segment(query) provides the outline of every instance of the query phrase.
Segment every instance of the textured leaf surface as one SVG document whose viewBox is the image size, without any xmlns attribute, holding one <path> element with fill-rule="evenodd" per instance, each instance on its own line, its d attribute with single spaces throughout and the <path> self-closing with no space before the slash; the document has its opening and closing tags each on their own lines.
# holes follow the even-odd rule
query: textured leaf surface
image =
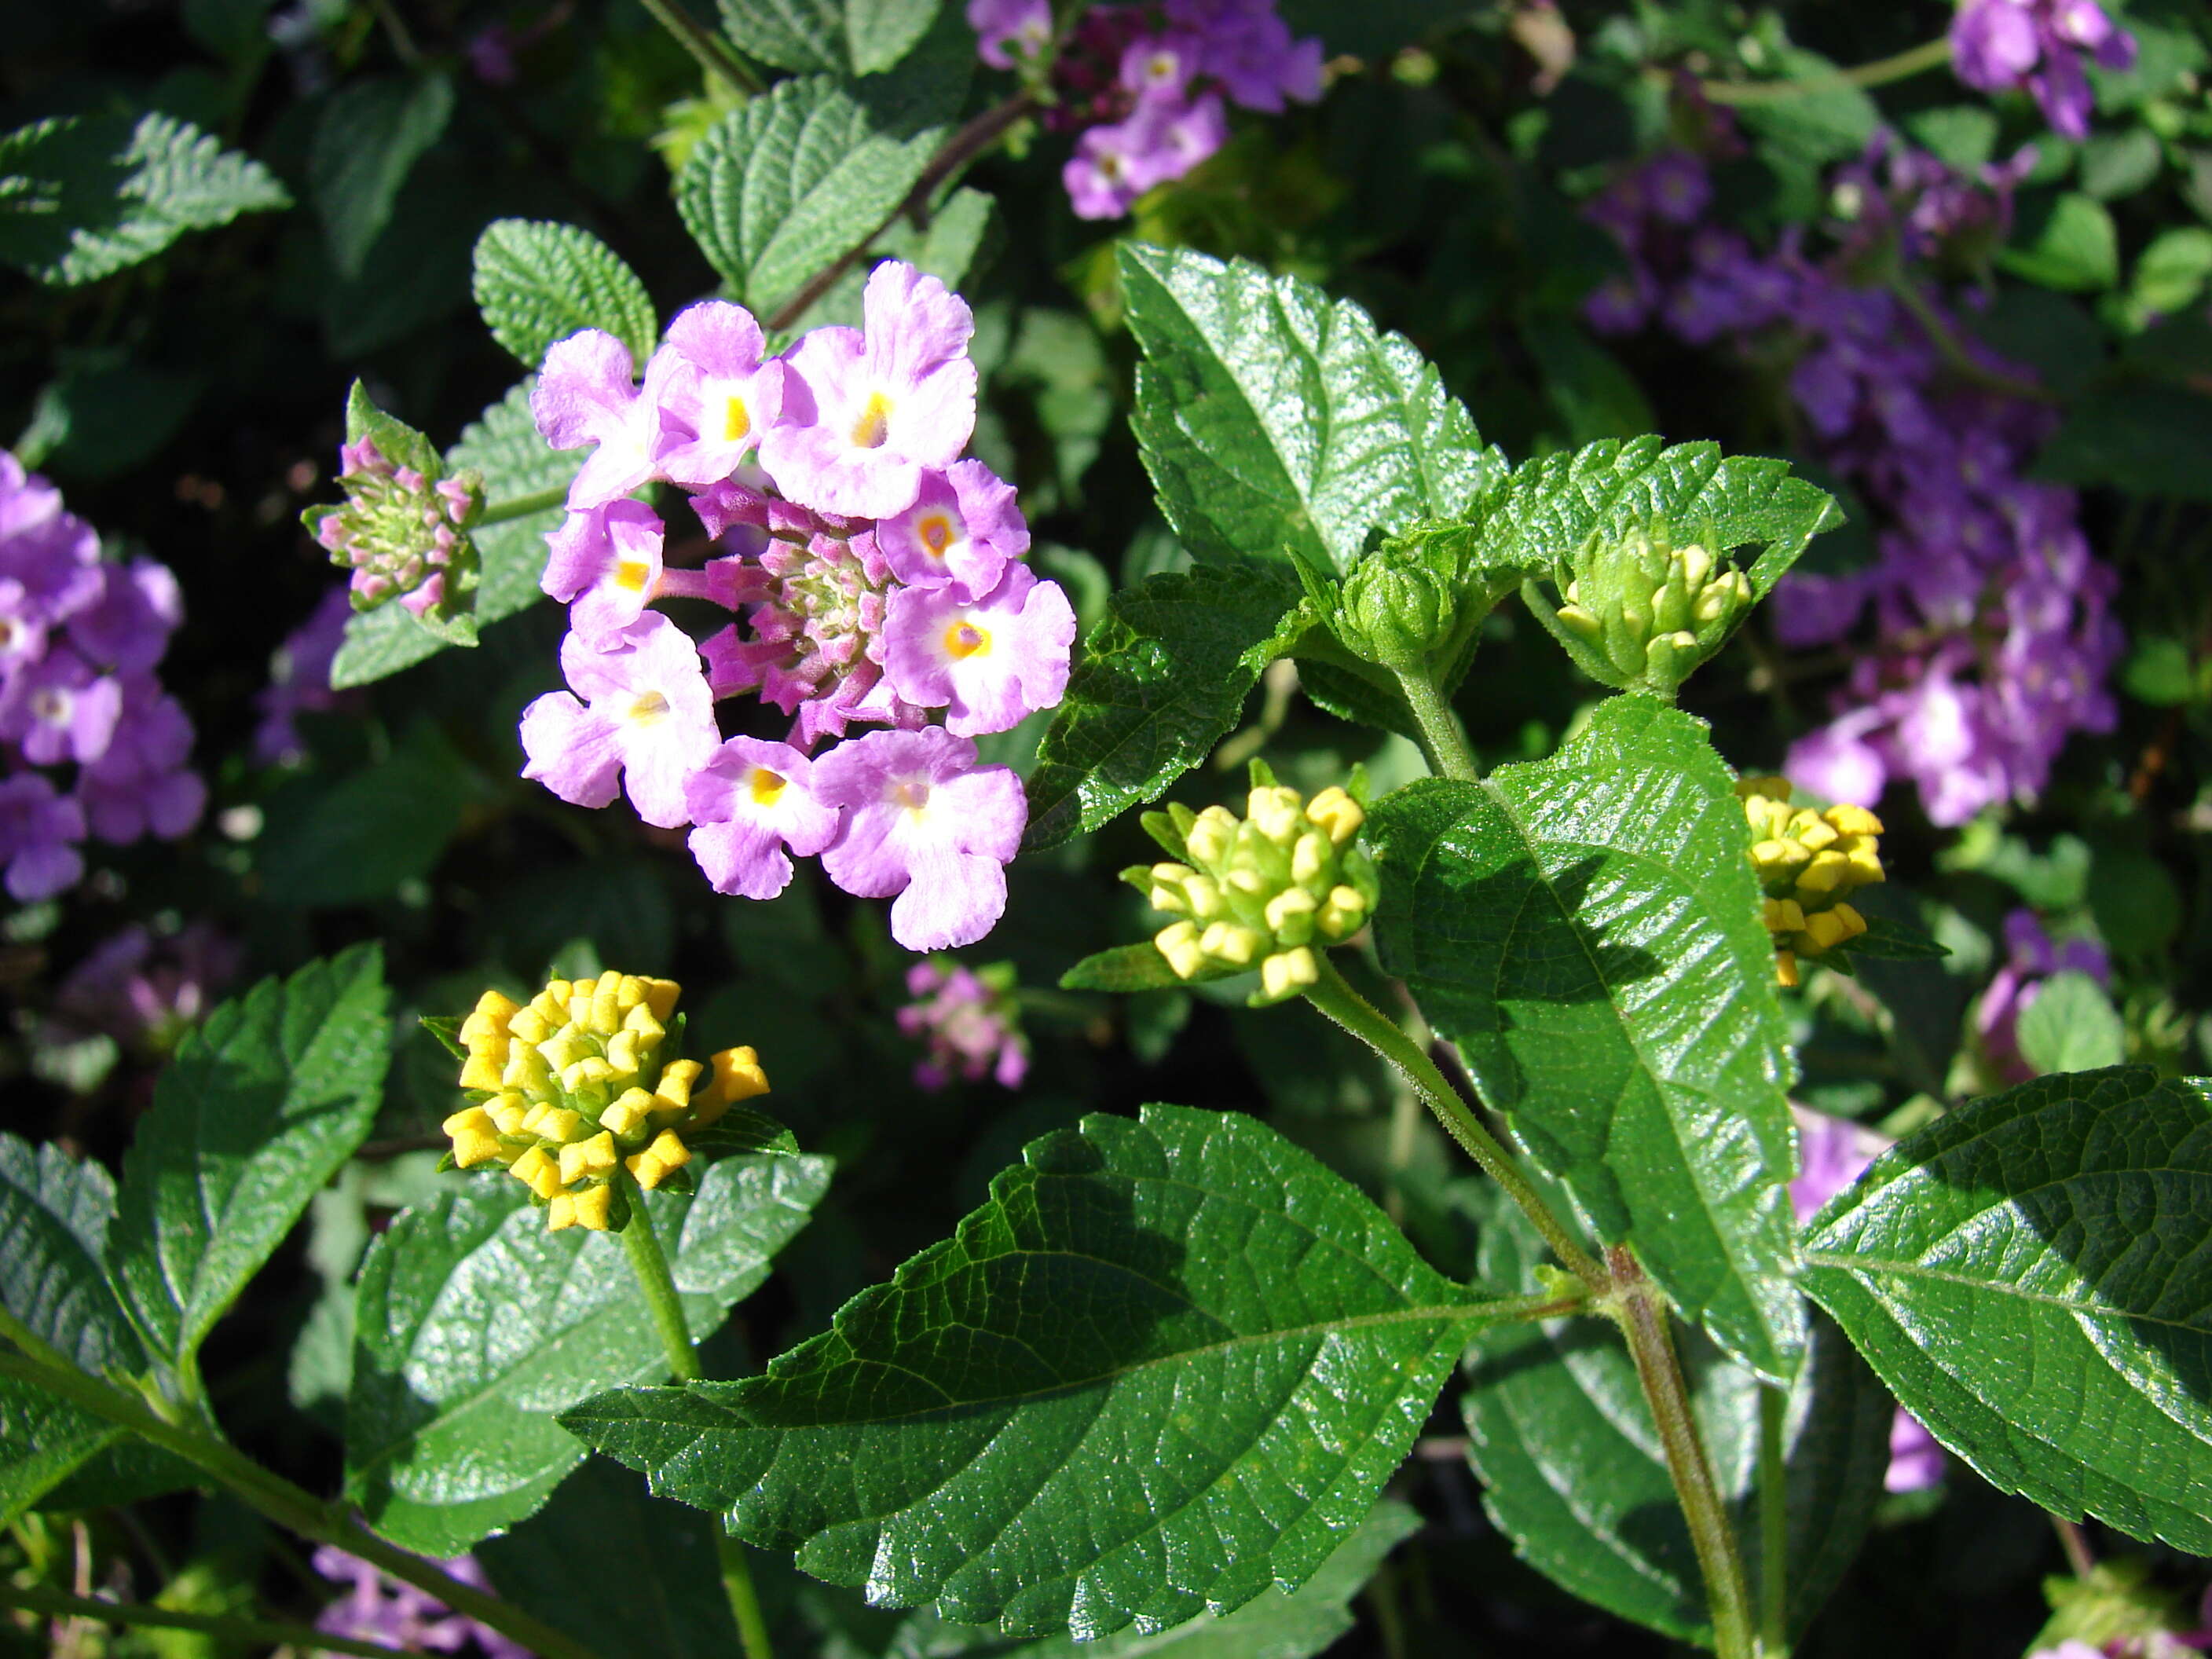
<svg viewBox="0 0 2212 1659">
<path fill-rule="evenodd" d="M 121 1431 L 107 1421 L 59 1398 L 45 1388 L 10 1376 L 0 1378 L 0 1526 L 9 1523 L 91 1458 L 119 1439 Z"/>
<path fill-rule="evenodd" d="M 1524 463 L 1488 490 L 1468 514 L 1498 560 L 1522 560 L 1559 567 L 1592 539 L 1613 540 L 1662 520 L 1672 528 L 1679 545 L 1710 534 L 1713 552 L 1723 555 L 1749 544 L 1760 549 L 1746 572 L 1755 593 L 1762 599 L 1802 552 L 1814 533 L 1843 522 L 1832 497 L 1792 474 L 1784 461 L 1760 457 L 1725 457 L 1710 441 L 1667 447 L 1659 437 L 1641 437 L 1627 441 L 1606 440 Z"/>
<path fill-rule="evenodd" d="M 1383 799 L 1370 817 L 1384 884 L 1375 933 L 1385 967 L 1407 980 L 1429 1020 L 1459 1047 L 1482 1094 L 1541 1166 L 1563 1182 L 1606 1243 L 1632 1241 L 1654 1279 L 1727 1350 L 1767 1376 L 1791 1375 L 1802 1337 L 1802 1304 L 1788 1281 L 1793 1230 L 1785 1189 L 1796 1164 L 1784 1088 L 1791 1066 L 1740 804 L 1700 723 L 1652 699 L 1617 696 L 1601 704 L 1585 731 L 1547 762 L 1501 768 L 1482 784 L 1427 779 Z"/>
<path fill-rule="evenodd" d="M 1062 989 L 1127 994 L 1158 989 L 1178 988 L 1187 983 L 1175 971 L 1154 944 L 1149 941 L 1115 947 L 1085 957 L 1062 975 L 1060 984 Z"/>
<path fill-rule="evenodd" d="M 180 1044 L 162 1075 L 126 1157 L 118 1212 L 108 1239 L 108 1267 L 154 1353 L 173 1365 L 188 1366 L 202 1340 L 369 1129 L 380 1099 L 389 1038 L 380 950 L 369 944 L 312 964 L 285 980 L 266 979 L 242 998 L 222 1005 Z"/>
<path fill-rule="evenodd" d="M 391 218 L 398 198 L 416 163 L 441 135 L 452 112 L 454 94 L 450 79 L 441 72 L 412 76 L 378 76 L 351 82 L 329 98 L 318 121 L 308 161 L 309 186 L 332 265 L 342 277 L 356 276 Z"/>
<path fill-rule="evenodd" d="M 243 213 L 285 208 L 291 199 L 272 173 L 188 123 L 160 113 L 50 118 L 0 137 L 0 259 L 52 285 L 88 283 L 151 258 L 190 230 L 219 228 Z"/>
<path fill-rule="evenodd" d="M 904 58 L 925 36 L 936 20 L 944 0 L 845 0 L 845 27 L 848 47 L 854 73 L 866 75 L 887 70 Z"/>
<path fill-rule="evenodd" d="M 1496 1328 L 1480 1336 L 1462 1403 L 1487 1510 L 1526 1560 L 1570 1592 L 1623 1617 L 1687 1642 L 1710 1640 L 1700 1573 L 1632 1360 L 1610 1325 L 1586 1319 Z M 1888 1396 L 1832 1323 L 1814 1323 L 1808 1360 L 1794 1389 L 1786 1426 L 1789 1531 L 1788 1571 L 1792 1629 L 1802 1629 L 1856 1554 L 1882 1492 L 1893 1407 Z M 1683 1359 L 1704 1440 L 1755 1584 L 1760 1555 L 1755 1504 L 1759 1406 L 1757 1379 L 1693 1334 L 1683 1344 Z M 1550 1258 L 1518 1215 L 1503 1215 L 1483 1232 L 1482 1278 L 1500 1288 L 1544 1289 L 1531 1270 Z"/>
<path fill-rule="evenodd" d="M 775 67 L 797 71 L 843 71 L 847 67 L 843 0 L 720 0 L 724 32 L 747 54 Z"/>
<path fill-rule="evenodd" d="M 1183 773 L 1201 762 L 1235 722 L 1250 690 L 1269 662 L 1285 653 L 1300 629 L 1302 591 L 1291 574 L 1279 567 L 1239 560 L 1231 568 L 1157 574 L 1114 597 L 1109 613 L 1091 631 L 1060 708 L 1040 744 L 1038 766 L 1028 781 L 1030 848 L 1047 847 L 1108 822 L 1130 806 L 1157 799 Z"/>
<path fill-rule="evenodd" d="M 800 1568 L 836 1584 L 863 1585 L 876 1603 L 927 1605 L 962 1623 L 999 1622 L 1006 1634 L 1097 1636 L 1239 1607 L 1274 1583 L 1294 1589 L 1370 1510 L 1380 1484 L 1399 1463 L 1482 1310 L 1422 1261 L 1362 1194 L 1271 1130 L 1245 1115 L 1150 1105 L 1139 1122 L 1100 1115 L 1034 1143 L 957 1232 L 843 1308 L 833 1328 L 744 1382 L 610 1392 L 562 1417 L 589 1443 L 649 1473 L 656 1491 L 726 1514 L 733 1531 L 763 1547 L 797 1550 Z"/>
<path fill-rule="evenodd" d="M 449 471 L 474 470 L 482 475 L 489 505 L 566 485 L 581 465 L 585 450 L 554 451 L 539 437 L 527 401 L 535 376 L 525 379 L 465 429 L 446 457 Z M 486 625 L 526 609 L 544 597 L 538 585 L 546 556 L 544 537 L 561 522 L 562 508 L 556 507 L 472 532 L 482 564 L 475 616 Z M 345 641 L 331 668 L 331 684 L 339 689 L 374 682 L 435 655 L 447 643 L 415 623 L 400 605 L 390 605 L 348 618 Z"/>
<path fill-rule="evenodd" d="M 618 254 L 591 234 L 570 224 L 501 218 L 487 226 L 475 246 L 472 293 L 493 337 L 533 371 L 540 365 L 549 345 L 583 328 L 599 328 L 622 340 L 639 369 L 652 353 L 659 332 L 657 314 L 643 283 Z"/>
<path fill-rule="evenodd" d="M 814 76 L 785 82 L 726 115 L 701 141 L 678 180 L 678 202 L 684 222 L 733 295 L 763 316 L 873 231 L 899 204 L 928 165 L 938 136 L 933 129 L 915 135 L 885 131 L 858 99 L 826 77 Z"/>
<path fill-rule="evenodd" d="M 1804 1287 L 1834 1315 L 1904 1405 L 1991 1483 L 2069 1518 L 2091 1515 L 2123 1531 L 2200 1554 L 2212 1547 L 2212 1085 L 2202 1079 L 2160 1079 L 2146 1066 L 2041 1079 L 1953 1112 L 1891 1151 L 1817 1217 L 1804 1237 Z"/>
<path fill-rule="evenodd" d="M 12 1134 L 0 1134 L 0 1303 L 35 1334 L 90 1374 L 134 1373 L 144 1367 L 143 1352 L 102 1269 L 108 1230 L 115 1208 L 115 1184 L 96 1162 L 73 1158 L 53 1145 L 34 1147 Z"/>
<path fill-rule="evenodd" d="M 1133 422 L 1166 516 L 1194 556 L 1204 561 L 1237 555 L 1301 560 L 1321 573 L 1348 568 L 1358 557 L 1370 529 L 1460 514 L 1505 467 L 1497 452 L 1485 449 L 1467 411 L 1444 392 L 1436 370 L 1402 337 L 1377 331 L 1364 312 L 1294 277 L 1276 277 L 1243 260 L 1227 265 L 1195 253 L 1132 244 L 1120 252 L 1129 326 L 1143 350 Z"/>
<path fill-rule="evenodd" d="M 378 1532 L 410 1549 L 449 1557 L 536 1510 L 585 1454 L 551 1413 L 615 1384 L 665 1377 L 665 1356 L 619 1240 L 580 1229 L 552 1234 L 517 1182 L 502 1176 L 467 1180 L 429 1204 L 408 1210 L 369 1250 L 359 1285 L 353 1386 L 347 1413 L 347 1490 Z M 647 1197 L 696 1338 L 718 1328 L 732 1307 L 765 1279 L 772 1256 L 801 1228 L 828 1184 L 829 1164 L 819 1158 L 769 1155 L 724 1159 L 709 1168 L 694 1200 L 664 1192 Z"/>
</svg>

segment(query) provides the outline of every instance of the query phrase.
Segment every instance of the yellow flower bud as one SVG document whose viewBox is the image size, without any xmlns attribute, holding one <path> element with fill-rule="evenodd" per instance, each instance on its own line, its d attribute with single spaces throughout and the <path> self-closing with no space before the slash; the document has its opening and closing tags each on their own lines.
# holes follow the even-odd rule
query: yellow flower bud
<svg viewBox="0 0 2212 1659">
<path fill-rule="evenodd" d="M 535 1131 L 542 1139 L 564 1145 L 583 1139 L 591 1127 L 580 1113 L 567 1108 L 550 1108 L 536 1125 Z"/>
<path fill-rule="evenodd" d="M 534 1004 L 520 1011 L 511 1018 L 508 1027 L 510 1036 L 518 1042 L 534 1045 L 550 1036 L 556 1027 Z"/>
<path fill-rule="evenodd" d="M 752 1047 L 737 1047 L 711 1055 L 712 1082 L 705 1093 L 705 1105 L 723 1107 L 769 1092 L 769 1083 Z"/>
<path fill-rule="evenodd" d="M 1304 805 L 1297 791 L 1279 786 L 1265 786 L 1250 790 L 1248 799 L 1248 818 L 1264 837 L 1277 845 L 1287 847 L 1296 835 Z"/>
<path fill-rule="evenodd" d="M 541 1146 L 533 1146 L 522 1153 L 511 1166 L 511 1172 L 540 1198 L 550 1200 L 561 1190 L 562 1183 L 557 1164 Z"/>
<path fill-rule="evenodd" d="M 665 1066 L 653 1094 L 652 1109 L 655 1115 L 679 1114 L 689 1109 L 692 1090 L 704 1068 L 696 1060 L 682 1060 L 671 1062 Z"/>
<path fill-rule="evenodd" d="M 441 1126 L 453 1143 L 453 1156 L 459 1167 L 467 1168 L 498 1158 L 501 1150 L 495 1122 L 483 1108 L 476 1106 L 452 1115 Z"/>
<path fill-rule="evenodd" d="M 502 1087 L 504 1073 L 501 1064 L 488 1051 L 471 1052 L 465 1062 L 458 1082 L 463 1090 L 495 1092 Z"/>
<path fill-rule="evenodd" d="M 1194 864 L 1209 866 L 1220 865 L 1233 847 L 1238 821 L 1224 808 L 1214 805 L 1200 812 L 1185 836 L 1187 850 Z"/>
<path fill-rule="evenodd" d="M 1368 908 L 1366 898 L 1356 890 L 1346 885 L 1338 885 L 1332 890 L 1317 918 L 1320 929 L 1332 939 L 1340 939 L 1356 932 L 1365 922 Z"/>
<path fill-rule="evenodd" d="M 673 1012 L 680 991 L 677 981 L 640 976 L 639 981 L 645 1003 L 655 1018 L 665 1025 Z"/>
<path fill-rule="evenodd" d="M 626 1159 L 626 1166 L 642 1188 L 653 1191 L 666 1176 L 690 1162 L 693 1153 L 672 1131 L 663 1129 L 648 1147 Z"/>
<path fill-rule="evenodd" d="M 1197 927 L 1188 920 L 1171 924 L 1155 937 L 1155 945 L 1180 978 L 1189 979 L 1197 975 L 1204 966 L 1204 955 Z"/>
<path fill-rule="evenodd" d="M 504 1094 L 488 1104 L 486 1109 L 501 1135 L 514 1136 L 524 1133 L 524 1126 L 530 1109 L 518 1094 Z"/>
<path fill-rule="evenodd" d="M 1227 922 L 1217 922 L 1209 926 L 1200 939 L 1200 947 L 1206 956 L 1241 967 L 1250 964 L 1263 941 L 1262 937 L 1254 929 Z"/>
<path fill-rule="evenodd" d="M 1340 848 L 1356 835 L 1364 821 L 1364 810 L 1341 787 L 1331 786 L 1317 794 L 1306 808 L 1306 817 L 1326 831 L 1333 843 Z"/>
<path fill-rule="evenodd" d="M 629 1139 L 650 1122 L 655 1098 L 641 1088 L 633 1086 L 601 1112 L 599 1121 L 602 1126 L 620 1139 Z"/>
<path fill-rule="evenodd" d="M 1301 945 L 1297 949 L 1268 956 L 1261 963 L 1262 992 L 1269 1000 L 1282 1000 L 1318 980 L 1318 964 L 1311 949 Z"/>
<path fill-rule="evenodd" d="M 573 1185 L 579 1181 L 611 1173 L 618 1159 L 611 1135 L 604 1130 L 580 1143 L 562 1147 L 559 1159 L 560 1177 L 564 1185 Z"/>
<path fill-rule="evenodd" d="M 1269 927 L 1280 937 L 1288 930 L 1304 929 L 1309 933 L 1319 902 L 1310 892 L 1300 886 L 1285 890 L 1269 901 L 1263 914 Z M 1301 939 L 1285 942 L 1300 945 L 1304 941 Z"/>
<path fill-rule="evenodd" d="M 520 1010 L 520 1006 L 494 988 L 483 992 L 474 1009 L 459 1028 L 459 1036 L 463 1047 L 471 1048 L 489 1039 L 505 1039 L 508 1034 L 508 1022 Z"/>
<path fill-rule="evenodd" d="M 572 1193 L 558 1193 L 548 1202 L 547 1230 L 558 1231 L 574 1225 L 601 1231 L 609 1230 L 611 1216 L 612 1188 L 602 1185 Z"/>
</svg>

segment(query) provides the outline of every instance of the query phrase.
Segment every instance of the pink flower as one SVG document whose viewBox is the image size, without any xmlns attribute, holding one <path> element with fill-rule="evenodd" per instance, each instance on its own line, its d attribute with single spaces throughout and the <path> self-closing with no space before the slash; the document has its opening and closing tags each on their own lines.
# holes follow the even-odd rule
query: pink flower
<svg viewBox="0 0 2212 1659">
<path fill-rule="evenodd" d="M 730 477 L 782 414 L 786 368 L 779 361 L 763 362 L 763 336 L 753 315 L 738 305 L 708 300 L 690 307 L 671 323 L 664 351 L 673 356 L 674 366 L 659 400 L 664 434 L 659 464 L 663 476 L 688 487 L 701 489 Z"/>
<path fill-rule="evenodd" d="M 1205 47 L 1201 39 L 1187 32 L 1174 31 L 1160 35 L 1141 37 L 1127 46 L 1119 63 L 1120 85 L 1139 98 L 1180 103 L 1191 79 L 1199 72 Z"/>
<path fill-rule="evenodd" d="M 817 800 L 813 789 L 813 762 L 790 745 L 739 737 L 723 744 L 687 782 L 684 794 L 695 827 L 689 838 L 690 848 L 716 891 L 763 900 L 774 897 L 789 883 L 794 868 L 784 848 L 805 857 L 821 853 L 836 838 L 839 828 L 837 811 Z"/>
<path fill-rule="evenodd" d="M 933 1093 L 946 1087 L 956 1075 L 973 1083 L 988 1075 L 1003 1088 L 1018 1088 L 1029 1068 L 1029 1046 L 1020 1030 L 1011 963 L 986 967 L 981 977 L 962 964 L 923 961 L 908 969 L 906 983 L 913 1001 L 896 1011 L 896 1023 L 902 1034 L 926 1041 L 928 1056 L 915 1065 L 914 1077 L 916 1085 Z"/>
<path fill-rule="evenodd" d="M 819 327 L 806 334 L 789 354 L 784 421 L 762 439 L 761 460 L 786 497 L 818 511 L 881 519 L 901 514 L 917 499 L 924 468 L 946 468 L 957 458 L 973 432 L 977 374 L 965 350 L 974 325 L 969 307 L 936 279 L 900 262 L 885 262 L 870 277 L 864 295 L 865 332 L 841 327 Z"/>
<path fill-rule="evenodd" d="M 1024 565 L 1009 564 L 997 588 L 982 599 L 969 600 L 959 587 L 904 588 L 892 594 L 887 608 L 885 672 L 898 696 L 921 707 L 947 706 L 946 729 L 962 738 L 1010 729 L 1031 712 L 1057 705 L 1065 691 L 1077 621 L 1071 605 L 1057 584 L 1041 580 Z"/>
<path fill-rule="evenodd" d="M 588 806 L 605 806 L 614 799 L 618 774 L 641 818 L 660 828 L 676 828 L 689 822 L 684 787 L 690 776 L 705 765 L 720 742 L 709 691 L 690 638 L 666 618 L 654 612 L 592 641 L 572 630 L 562 641 L 561 664 L 571 692 L 550 693 L 535 700 L 523 714 L 520 734 L 528 761 L 522 775 L 538 780 L 566 801 Z"/>
<path fill-rule="evenodd" d="M 554 449 L 568 449 L 588 444 L 597 447 L 571 483 L 567 501 L 572 511 L 598 507 L 624 496 L 658 475 L 653 453 L 659 441 L 660 401 L 678 360 L 668 351 L 657 352 L 647 366 L 644 392 L 633 385 L 631 356 L 619 340 L 602 331 L 586 328 L 550 347 L 538 380 L 531 394 L 531 407 L 541 435 Z"/>
<path fill-rule="evenodd" d="M 978 55 L 986 64 L 1001 70 L 1016 67 L 1016 53 L 1025 58 L 1036 56 L 1052 37 L 1053 20 L 1050 0 L 967 0 L 966 17 L 979 36 Z"/>
<path fill-rule="evenodd" d="M 591 639 L 617 630 L 637 620 L 655 592 L 662 575 L 663 526 L 658 515 L 646 505 L 623 497 L 587 511 L 568 513 L 561 526 L 546 536 L 550 556 L 541 580 L 541 589 L 557 600 L 572 603 L 571 628 Z"/>
<path fill-rule="evenodd" d="M 933 587 L 956 581 L 970 595 L 988 592 L 998 582 L 1007 562 L 1027 552 L 1030 538 L 1013 489 L 980 461 L 967 459 L 942 472 L 925 472 L 914 505 L 877 526 L 876 540 L 895 577 L 909 586 Z"/>
<path fill-rule="evenodd" d="M 921 951 L 966 945 L 986 935 L 1004 911 L 1006 890 L 1003 866 L 1015 855 L 1026 820 L 1026 804 L 1018 776 L 1006 766 L 978 767 L 975 744 L 938 727 L 878 732 L 845 743 L 815 762 L 814 785 L 818 799 L 848 812 L 843 834 L 823 855 L 823 867 L 841 888 L 860 897 L 896 897 L 890 914 L 892 936 L 907 949 Z"/>
</svg>

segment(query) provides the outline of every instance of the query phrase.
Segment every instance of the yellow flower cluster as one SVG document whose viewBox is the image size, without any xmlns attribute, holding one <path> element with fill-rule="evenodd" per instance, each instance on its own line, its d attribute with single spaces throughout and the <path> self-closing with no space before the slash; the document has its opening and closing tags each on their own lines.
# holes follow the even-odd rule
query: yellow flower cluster
<svg viewBox="0 0 2212 1659">
<path fill-rule="evenodd" d="M 1884 829 L 1879 818 L 1863 807 L 1841 804 L 1820 811 L 1791 805 L 1792 786 L 1782 777 L 1747 777 L 1735 785 L 1754 839 L 1749 853 L 1764 890 L 1764 924 L 1776 938 L 1778 978 L 1785 987 L 1798 984 L 1797 956 L 1815 957 L 1868 931 L 1865 919 L 1844 899 L 1855 889 L 1886 879 L 1877 842 Z"/>
<path fill-rule="evenodd" d="M 1156 908 L 1182 918 L 1158 933 L 1155 944 L 1180 978 L 1259 969 L 1262 986 L 1251 1000 L 1255 1006 L 1283 1000 L 1319 978 L 1314 943 L 1326 946 L 1348 939 L 1369 921 L 1380 890 L 1370 859 L 1354 842 L 1365 816 L 1359 804 L 1340 787 L 1327 788 L 1311 800 L 1256 772 L 1243 820 L 1218 805 L 1196 814 L 1180 805 L 1145 816 L 1145 826 L 1182 860 L 1134 867 L 1122 873 Z"/>
<path fill-rule="evenodd" d="M 736 1102 L 768 1092 L 768 1082 L 752 1048 L 726 1049 L 702 1062 L 665 1055 L 680 988 L 672 981 L 609 973 L 592 978 L 552 981 L 526 1006 L 489 989 L 459 1029 L 459 1041 L 466 1055 L 459 1082 L 476 1103 L 444 1120 L 455 1164 L 464 1169 L 495 1162 L 529 1188 L 554 1231 L 576 1225 L 601 1231 L 621 1223 L 616 1206 L 618 1168 L 646 1190 L 655 1188 L 693 1158 L 680 1133 L 714 1123 Z"/>
</svg>

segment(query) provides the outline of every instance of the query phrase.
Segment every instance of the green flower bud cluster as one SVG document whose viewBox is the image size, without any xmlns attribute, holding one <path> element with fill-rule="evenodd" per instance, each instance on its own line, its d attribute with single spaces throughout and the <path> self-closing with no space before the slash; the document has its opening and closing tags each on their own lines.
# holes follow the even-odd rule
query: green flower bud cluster
<svg viewBox="0 0 2212 1659">
<path fill-rule="evenodd" d="M 1146 894 L 1154 908 L 1180 918 L 1158 934 L 1154 942 L 1179 978 L 1194 981 L 1257 969 L 1262 984 L 1248 1000 L 1255 1007 L 1284 1000 L 1319 979 L 1316 949 L 1346 940 L 1367 923 L 1378 900 L 1379 885 L 1371 860 L 1357 841 L 1364 810 L 1346 789 L 1331 786 L 1309 802 L 1296 790 L 1279 786 L 1261 763 L 1255 763 L 1245 818 L 1218 805 L 1196 813 L 1178 804 L 1144 816 L 1145 827 L 1176 860 L 1127 869 L 1122 877 Z"/>
<path fill-rule="evenodd" d="M 1577 562 L 1555 610 L 1532 584 L 1523 589 L 1533 611 L 1584 671 L 1606 685 L 1671 695 L 1690 674 L 1718 650 L 1753 603 L 1753 592 L 1743 571 L 1723 560 L 1705 540 L 1678 547 L 1663 520 L 1613 543 L 1591 544 Z"/>
</svg>

